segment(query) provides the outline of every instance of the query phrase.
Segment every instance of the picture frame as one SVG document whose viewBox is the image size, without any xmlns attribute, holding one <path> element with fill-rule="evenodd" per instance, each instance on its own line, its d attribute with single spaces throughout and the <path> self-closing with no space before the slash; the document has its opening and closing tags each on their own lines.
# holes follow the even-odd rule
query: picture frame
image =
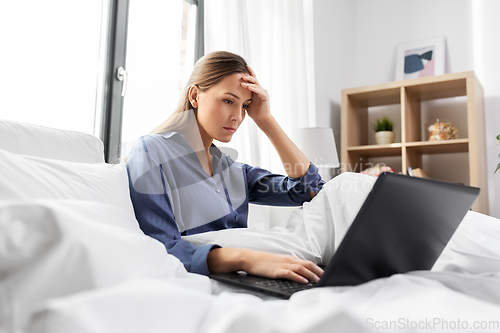
<svg viewBox="0 0 500 333">
<path fill-rule="evenodd" d="M 399 44 L 397 48 L 396 70 L 395 81 L 440 75 L 445 74 L 445 37 L 437 37 L 433 38 Z"/>
</svg>

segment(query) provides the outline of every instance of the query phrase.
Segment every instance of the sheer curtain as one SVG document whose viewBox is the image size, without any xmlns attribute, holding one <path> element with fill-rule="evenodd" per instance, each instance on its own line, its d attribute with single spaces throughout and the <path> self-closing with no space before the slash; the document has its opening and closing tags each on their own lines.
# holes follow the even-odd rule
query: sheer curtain
<svg viewBox="0 0 500 333">
<path fill-rule="evenodd" d="M 244 57 L 255 71 L 260 83 L 270 93 L 271 112 L 280 125 L 290 137 L 294 128 L 315 126 L 313 30 L 312 21 L 312 0 L 205 0 L 205 53 L 220 50 L 232 51 Z M 273 172 L 285 173 L 278 155 L 267 138 L 248 116 L 239 131 L 228 145 L 238 151 L 238 161 L 265 168 Z"/>
<path fill-rule="evenodd" d="M 96 95 L 100 66 L 99 57 L 102 19 L 107 17 L 109 8 L 107 0 L 81 1 L 51 0 L 44 1 L 32 0 L 23 1 L 0 1 L 0 119 L 4 119 L 94 134 Z"/>
<path fill-rule="evenodd" d="M 295 128 L 316 126 L 315 105 L 312 0 L 205 0 L 205 54 L 213 51 L 222 50 L 233 52 L 243 56 L 254 70 L 261 85 L 269 92 L 272 114 L 290 138 Z M 280 158 L 267 137 L 260 130 L 248 116 L 229 144 L 216 143 L 220 146 L 228 146 L 237 150 L 238 154 L 237 161 L 264 168 L 276 173 L 285 174 Z M 284 208 L 250 205 L 249 227 L 266 229 L 276 225 L 284 225 L 294 208 Z"/>
</svg>

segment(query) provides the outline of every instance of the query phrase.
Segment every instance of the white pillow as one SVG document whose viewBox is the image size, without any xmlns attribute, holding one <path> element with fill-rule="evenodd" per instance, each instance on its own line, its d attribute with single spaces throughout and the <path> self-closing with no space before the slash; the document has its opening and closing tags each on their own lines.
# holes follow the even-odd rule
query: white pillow
<svg viewBox="0 0 500 333">
<path fill-rule="evenodd" d="M 16 154 L 25 155 L 69 161 L 87 163 L 93 163 L 104 162 L 103 148 L 103 143 L 97 138 L 88 134 L 72 131 L 62 130 L 17 122 L 4 120 L 0 120 L 0 148 Z"/>
<path fill-rule="evenodd" d="M 105 203 L 121 208 L 130 213 L 134 214 L 129 192 L 127 173 L 124 167 L 117 167 L 104 163 L 97 163 L 91 164 L 61 161 L 13 154 L 0 149 L 0 200 L 21 199 L 74 199 Z"/>
<path fill-rule="evenodd" d="M 111 286 L 137 278 L 158 278 L 162 279 L 183 278 L 195 279 L 194 283 L 209 283 L 206 277 L 187 272 L 181 262 L 173 256 L 168 254 L 163 244 L 139 231 L 133 216 L 124 211 L 106 204 L 68 200 L 40 200 L 36 201 L 0 202 L 0 319 L 0 332 L 15 332 L 23 330 L 34 308 L 46 300 L 56 297 L 62 297 L 81 291 Z"/>
</svg>

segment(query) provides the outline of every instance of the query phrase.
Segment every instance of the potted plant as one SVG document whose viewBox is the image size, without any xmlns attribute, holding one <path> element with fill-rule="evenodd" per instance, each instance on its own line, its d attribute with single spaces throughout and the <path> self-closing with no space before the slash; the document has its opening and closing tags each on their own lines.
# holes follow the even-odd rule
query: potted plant
<svg viewBox="0 0 500 333">
<path fill-rule="evenodd" d="M 389 144 L 394 142 L 395 134 L 393 131 L 393 127 L 394 123 L 388 116 L 384 116 L 377 119 L 376 123 L 372 124 L 372 127 L 375 132 L 375 137 L 377 144 Z"/>
<path fill-rule="evenodd" d="M 497 141 L 498 139 L 497 145 L 500 144 L 500 134 L 496 136 Z M 500 164 L 499 162 L 496 168 L 495 173 L 500 169 Z M 499 156 L 497 157 L 500 157 L 500 153 Z"/>
</svg>

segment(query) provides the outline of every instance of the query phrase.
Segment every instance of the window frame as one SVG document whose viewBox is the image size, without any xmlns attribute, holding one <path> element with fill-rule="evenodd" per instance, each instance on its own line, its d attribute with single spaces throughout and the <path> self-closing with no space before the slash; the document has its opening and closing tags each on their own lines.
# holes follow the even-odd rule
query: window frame
<svg viewBox="0 0 500 333">
<path fill-rule="evenodd" d="M 104 145 L 104 155 L 106 163 L 111 163 L 116 162 L 117 157 L 120 156 L 121 132 L 123 104 L 122 90 L 123 82 L 117 79 L 117 70 L 121 67 L 126 68 L 126 56 L 127 36 L 128 20 L 129 0 L 110 0 L 107 20 L 108 24 L 106 36 L 102 37 L 106 39 L 106 46 L 104 72 L 104 81 L 102 85 L 102 109 L 101 114 L 96 114 L 96 122 L 98 124 L 99 137 L 102 141 Z"/>
<path fill-rule="evenodd" d="M 107 21 L 106 45 L 103 83 L 100 89 L 103 97 L 101 110 L 100 114 L 96 114 L 96 130 L 104 145 L 104 154 L 106 163 L 118 163 L 121 155 L 120 147 L 121 145 L 123 110 L 123 96 L 121 96 L 123 84 L 117 77 L 118 68 L 122 67 L 126 70 L 127 35 L 128 27 L 129 0 L 109 0 L 109 7 Z M 204 55 L 204 0 L 182 0 L 197 6 L 195 40 L 195 62 Z"/>
</svg>

